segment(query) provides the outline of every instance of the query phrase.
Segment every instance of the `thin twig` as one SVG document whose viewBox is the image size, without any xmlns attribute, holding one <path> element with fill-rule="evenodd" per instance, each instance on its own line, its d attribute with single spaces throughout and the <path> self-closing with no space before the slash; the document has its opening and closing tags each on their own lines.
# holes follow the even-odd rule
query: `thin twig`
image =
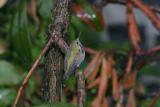
<svg viewBox="0 0 160 107">
<path fill-rule="evenodd" d="M 67 53 L 66 52 L 68 49 L 69 48 L 65 41 L 61 38 L 58 38 L 55 33 L 53 33 L 53 37 L 51 37 L 44 48 L 41 52 L 40 54 L 32 66 L 28 73 L 25 77 L 23 81 L 21 86 L 20 87 L 18 91 L 18 93 L 16 97 L 15 101 L 13 105 L 13 107 L 16 107 L 19 100 L 26 85 L 31 76 L 37 67 L 40 61 L 45 54 L 48 50 L 51 45 L 55 42 L 56 42 L 56 43 L 59 47 L 63 53 Z"/>
<path fill-rule="evenodd" d="M 49 48 L 50 46 L 53 42 L 53 41 L 54 40 L 50 39 L 43 50 L 42 51 L 34 63 L 26 76 L 23 81 L 21 86 L 20 87 L 18 91 L 18 93 L 14 102 L 13 107 L 16 107 L 20 98 L 25 87 L 28 81 L 35 70 L 39 63 L 42 58 Z"/>
</svg>

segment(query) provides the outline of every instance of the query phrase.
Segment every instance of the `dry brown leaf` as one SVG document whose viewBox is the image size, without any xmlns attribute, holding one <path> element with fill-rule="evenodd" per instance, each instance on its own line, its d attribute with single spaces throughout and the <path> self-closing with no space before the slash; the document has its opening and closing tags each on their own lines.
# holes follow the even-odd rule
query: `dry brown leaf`
<svg viewBox="0 0 160 107">
<path fill-rule="evenodd" d="M 89 82 L 94 81 L 99 71 L 100 66 L 103 58 L 104 58 L 105 53 L 102 53 L 99 57 L 97 61 L 96 60 L 96 65 L 92 73 L 88 78 L 88 80 Z"/>
<path fill-rule="evenodd" d="M 112 69 L 112 95 L 114 100 L 117 101 L 120 99 L 120 89 L 118 80 L 118 76 L 116 70 L 114 69 Z"/>
<path fill-rule="evenodd" d="M 29 14 L 33 19 L 38 27 L 39 23 L 40 25 L 40 20 L 38 16 L 37 17 L 36 8 L 36 0 L 31 0 L 29 4 L 27 9 Z"/>
<path fill-rule="evenodd" d="M 93 81 L 97 75 L 99 70 L 100 65 L 105 54 L 104 52 L 99 52 L 92 60 L 89 64 L 87 68 L 84 70 L 84 74 L 86 78 L 88 77 L 88 79 L 87 79 L 89 83 L 90 82 Z"/>
<path fill-rule="evenodd" d="M 96 55 L 98 52 L 90 48 L 86 47 L 84 47 L 86 53 L 93 54 L 91 55 Z"/>
<path fill-rule="evenodd" d="M 101 107 L 109 107 L 109 103 L 107 98 L 105 97 L 103 100 Z"/>
<path fill-rule="evenodd" d="M 75 94 L 72 98 L 71 104 L 72 103 L 73 105 L 77 105 L 77 96 Z"/>
<path fill-rule="evenodd" d="M 96 97 L 92 103 L 92 107 L 101 107 L 101 104 L 99 98 Z"/>
<path fill-rule="evenodd" d="M 88 78 L 91 74 L 95 68 L 96 67 L 96 63 L 99 57 L 102 53 L 103 52 L 99 52 L 95 55 L 97 56 L 94 56 L 94 57 L 85 69 L 84 72 L 85 77 Z"/>
<path fill-rule="evenodd" d="M 4 43 L 0 38 L 0 55 L 5 53 L 6 52 L 6 48 Z"/>
<path fill-rule="evenodd" d="M 133 57 L 132 53 L 130 54 L 129 55 L 128 60 L 126 68 L 126 70 L 125 70 L 128 75 L 131 71 L 133 63 Z"/>
<path fill-rule="evenodd" d="M 129 92 L 128 100 L 127 105 L 126 107 L 136 107 L 136 101 L 134 93 L 134 89 L 131 89 Z"/>
<path fill-rule="evenodd" d="M 141 95 L 145 94 L 145 87 L 140 83 L 138 83 L 138 86 L 137 91 L 139 95 Z"/>
<path fill-rule="evenodd" d="M 141 41 L 140 36 L 139 30 L 137 25 L 135 17 L 133 11 L 133 5 L 131 1 L 129 0 L 127 0 L 127 13 L 128 19 L 127 17 L 128 20 L 129 34 L 130 39 L 134 48 L 136 51 L 136 52 L 140 52 L 141 49 L 139 45 L 140 41 Z"/>
<path fill-rule="evenodd" d="M 137 7 L 143 11 L 146 15 L 147 17 L 148 15 L 148 17 L 152 22 L 155 26 L 155 28 L 156 26 L 159 31 L 160 27 L 160 20 L 157 15 L 156 15 L 154 11 L 152 11 L 152 9 L 141 1 L 139 0 L 132 0 L 132 3 Z"/>
<path fill-rule="evenodd" d="M 123 103 L 124 101 L 124 96 L 123 89 L 123 85 L 120 81 L 119 86 L 120 90 L 119 88 L 120 92 L 119 90 L 120 94 L 120 97 L 118 101 L 117 102 L 115 107 L 124 107 Z"/>
<path fill-rule="evenodd" d="M 119 103 L 117 103 L 115 107 L 124 107 L 123 104 Z"/>
<path fill-rule="evenodd" d="M 97 86 L 98 86 L 98 85 L 100 82 L 100 77 L 97 78 L 97 79 L 92 82 L 90 82 L 86 88 L 89 89 L 93 88 Z"/>
<path fill-rule="evenodd" d="M 1 8 L 6 4 L 8 0 L 0 0 L 0 8 Z"/>
<path fill-rule="evenodd" d="M 108 82 L 110 75 L 111 77 L 112 65 L 112 59 L 110 56 L 108 60 L 106 63 L 106 59 L 103 59 L 102 67 L 100 76 L 100 80 L 98 81 L 100 81 L 98 89 L 98 94 L 96 98 L 92 104 L 93 107 L 101 107 L 100 103 L 101 104 L 102 104 L 104 97 L 105 99 L 105 94 L 107 90 Z"/>
<path fill-rule="evenodd" d="M 106 59 L 103 59 L 102 67 L 101 72 L 100 78 L 100 82 L 98 90 L 98 94 L 97 97 L 101 104 L 103 100 L 103 99 L 105 96 L 105 94 L 107 90 L 108 83 L 108 79 L 107 70 L 108 70 L 107 65 L 108 62 L 106 62 Z"/>
<path fill-rule="evenodd" d="M 124 79 L 125 77 L 124 82 L 124 87 L 126 90 L 131 88 L 134 87 L 135 83 L 136 76 L 137 72 L 135 71 L 132 72 L 126 75 L 125 75 Z"/>
<path fill-rule="evenodd" d="M 106 66 L 107 66 L 107 74 L 109 78 L 111 77 L 112 73 L 113 60 L 111 55 L 109 56 L 108 57 L 108 62 Z"/>
<path fill-rule="evenodd" d="M 98 100 L 100 99 L 96 97 L 92 103 L 92 107 L 109 107 L 109 103 L 107 98 L 105 97 L 101 100 L 103 101 Z"/>
</svg>

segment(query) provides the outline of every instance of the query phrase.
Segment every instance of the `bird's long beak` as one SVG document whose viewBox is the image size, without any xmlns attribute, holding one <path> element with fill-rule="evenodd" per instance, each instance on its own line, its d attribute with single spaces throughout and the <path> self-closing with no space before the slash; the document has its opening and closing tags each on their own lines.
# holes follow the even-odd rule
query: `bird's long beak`
<svg viewBox="0 0 160 107">
<path fill-rule="evenodd" d="M 79 39 L 81 34 L 81 31 L 80 31 L 77 36 L 77 39 Z"/>
</svg>

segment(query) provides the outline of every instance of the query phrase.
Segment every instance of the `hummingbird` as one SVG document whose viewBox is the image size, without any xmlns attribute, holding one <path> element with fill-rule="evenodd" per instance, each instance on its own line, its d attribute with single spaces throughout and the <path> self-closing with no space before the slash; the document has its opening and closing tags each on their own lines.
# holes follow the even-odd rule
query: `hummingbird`
<svg viewBox="0 0 160 107">
<path fill-rule="evenodd" d="M 65 72 L 64 75 L 64 79 L 68 79 L 69 77 L 75 73 L 75 71 L 80 65 L 84 59 L 85 57 L 85 51 L 79 39 L 80 35 L 80 32 L 76 40 L 72 41 L 72 43 L 71 43 L 67 52 L 65 56 L 64 64 L 64 68 Z"/>
</svg>

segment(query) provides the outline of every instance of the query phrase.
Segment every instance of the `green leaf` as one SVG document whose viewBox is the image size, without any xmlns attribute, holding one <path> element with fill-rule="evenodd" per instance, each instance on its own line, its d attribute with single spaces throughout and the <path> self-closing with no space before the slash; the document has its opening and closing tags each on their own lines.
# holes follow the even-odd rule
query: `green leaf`
<svg viewBox="0 0 160 107">
<path fill-rule="evenodd" d="M 152 99 L 146 99 L 140 102 L 140 107 L 149 107 L 150 103 L 151 103 Z M 153 107 L 160 107 L 160 99 L 159 99 L 155 102 L 155 106 Z"/>
<path fill-rule="evenodd" d="M 10 86 L 17 85 L 19 81 L 20 76 L 16 73 L 17 69 L 10 63 L 5 61 L 0 61 L 0 86 Z"/>
<path fill-rule="evenodd" d="M 47 103 L 37 106 L 31 106 L 34 107 L 78 107 L 73 105 L 72 105 L 68 103 Z"/>
<path fill-rule="evenodd" d="M 13 101 L 16 94 L 16 91 L 12 89 L 0 89 L 0 107 L 6 107 L 10 105 Z"/>
<path fill-rule="evenodd" d="M 80 5 L 81 4 L 74 4 L 73 7 L 74 13 L 83 21 L 88 25 L 90 26 L 97 31 L 101 32 L 104 28 L 104 20 L 100 11 L 97 10 L 99 9 L 95 10 L 91 7 L 93 6 L 91 6 L 87 3 L 86 2 Z"/>
<path fill-rule="evenodd" d="M 32 59 L 31 47 L 29 35 L 28 28 L 29 27 L 27 23 L 27 13 L 25 0 L 24 1 L 20 1 L 19 5 L 18 3 L 18 8 L 16 9 L 18 9 L 14 15 L 11 22 L 10 31 L 10 36 L 12 37 L 10 37 L 13 47 L 16 52 L 16 55 L 18 59 L 24 66 L 29 67 L 31 63 Z"/>
<path fill-rule="evenodd" d="M 146 65 L 140 70 L 139 74 L 142 75 L 151 75 L 156 77 L 160 77 L 160 74 L 158 66 L 157 66 L 153 64 L 148 64 Z"/>
<path fill-rule="evenodd" d="M 76 84 L 76 78 L 73 76 L 70 78 L 66 81 L 65 81 L 68 87 L 71 91 L 74 91 L 76 87 L 75 88 Z"/>
<path fill-rule="evenodd" d="M 51 11 L 50 11 L 52 8 L 53 4 L 53 0 L 40 0 L 36 1 L 38 2 L 38 8 L 39 6 L 38 11 L 39 12 L 41 17 L 46 19 L 47 17 L 47 19 L 50 18 L 51 18 Z"/>
</svg>

